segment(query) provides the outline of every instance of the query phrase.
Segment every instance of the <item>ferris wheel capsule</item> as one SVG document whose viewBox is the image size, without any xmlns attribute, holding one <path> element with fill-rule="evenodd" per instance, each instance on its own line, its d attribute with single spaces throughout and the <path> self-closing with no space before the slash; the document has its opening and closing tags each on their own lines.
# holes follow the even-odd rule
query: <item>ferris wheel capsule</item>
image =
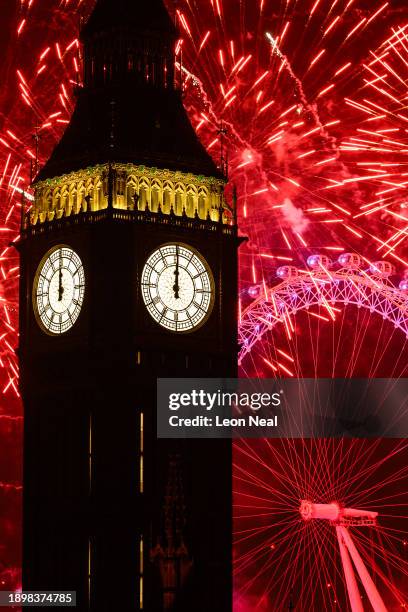
<svg viewBox="0 0 408 612">
<path fill-rule="evenodd" d="M 318 254 L 314 254 L 309 256 L 307 260 L 307 264 L 310 268 L 318 270 L 321 269 L 330 269 L 332 265 L 332 261 L 325 255 Z"/>
<path fill-rule="evenodd" d="M 344 268 L 350 268 L 356 269 L 361 267 L 362 261 L 361 257 L 355 253 L 342 253 L 338 258 L 338 263 Z"/>
<path fill-rule="evenodd" d="M 254 299 L 258 297 L 260 293 L 260 285 L 256 285 L 249 287 L 247 291 L 249 296 Z"/>
<path fill-rule="evenodd" d="M 380 276 L 386 278 L 395 274 L 396 272 L 395 266 L 389 262 L 383 260 L 381 261 L 373 262 L 370 266 L 369 271 L 374 275 Z"/>
<path fill-rule="evenodd" d="M 284 279 L 295 278 L 299 276 L 299 272 L 297 268 L 294 266 L 280 266 L 276 271 L 276 276 L 279 278 Z"/>
<path fill-rule="evenodd" d="M 403 279 L 402 279 L 399 284 L 399 288 L 401 291 L 405 291 L 408 292 L 408 277 Z"/>
</svg>

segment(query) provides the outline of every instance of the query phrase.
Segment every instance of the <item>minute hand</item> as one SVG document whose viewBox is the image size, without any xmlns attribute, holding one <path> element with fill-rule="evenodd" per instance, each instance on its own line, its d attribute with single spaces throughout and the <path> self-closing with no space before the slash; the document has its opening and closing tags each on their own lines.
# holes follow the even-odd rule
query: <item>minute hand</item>
<svg viewBox="0 0 408 612">
<path fill-rule="evenodd" d="M 179 288 L 180 290 L 179 283 L 179 255 L 178 246 L 176 246 L 176 265 L 174 273 L 175 277 L 175 284 L 173 285 L 174 297 L 179 300 Z"/>
<path fill-rule="evenodd" d="M 60 258 L 59 274 L 59 278 L 58 297 L 58 301 L 62 301 L 62 297 L 64 292 L 64 289 L 62 283 L 62 258 Z"/>
</svg>

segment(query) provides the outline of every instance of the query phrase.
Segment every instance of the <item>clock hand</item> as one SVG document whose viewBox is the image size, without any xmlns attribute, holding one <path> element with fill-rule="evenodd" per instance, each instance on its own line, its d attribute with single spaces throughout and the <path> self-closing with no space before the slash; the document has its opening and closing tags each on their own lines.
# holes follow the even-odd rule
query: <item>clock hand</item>
<svg viewBox="0 0 408 612">
<path fill-rule="evenodd" d="M 177 244 L 176 246 L 176 266 L 174 274 L 175 276 L 175 284 L 173 285 L 174 297 L 179 300 L 179 288 L 180 290 L 179 283 L 179 248 Z"/>
<path fill-rule="evenodd" d="M 64 289 L 62 285 L 62 259 L 61 254 L 62 256 L 62 251 L 60 251 L 60 257 L 59 276 L 58 296 L 58 301 L 62 301 L 62 297 L 64 292 Z"/>
</svg>

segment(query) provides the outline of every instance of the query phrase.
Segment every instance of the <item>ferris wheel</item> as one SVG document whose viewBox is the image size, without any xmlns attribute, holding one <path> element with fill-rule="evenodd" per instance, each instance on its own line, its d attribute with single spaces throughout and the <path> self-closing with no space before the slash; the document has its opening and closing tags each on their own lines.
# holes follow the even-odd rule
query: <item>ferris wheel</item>
<svg viewBox="0 0 408 612">
<path fill-rule="evenodd" d="M 344 439 L 238 440 L 234 441 L 234 572 L 235 612 L 287 610 L 375 611 L 404 609 L 408 606 L 408 442 L 404 440 Z M 354 253 L 343 253 L 335 264 L 325 255 L 310 255 L 305 270 L 286 265 L 276 269 L 276 281 L 250 286 L 242 295 L 239 336 L 241 375 L 255 377 L 394 377 L 399 380 L 408 375 L 408 277 L 397 278 L 394 267 L 386 261 L 369 263 Z"/>
<path fill-rule="evenodd" d="M 307 261 L 309 269 L 303 270 L 293 266 L 282 266 L 277 269 L 276 276 L 282 281 L 272 287 L 258 285 L 249 289 L 248 293 L 256 298 L 245 308 L 240 316 L 239 337 L 241 348 L 239 356 L 240 364 L 253 347 L 264 335 L 278 324 L 283 324 L 290 334 L 293 329 L 291 318 L 297 311 L 304 310 L 308 311 L 314 306 L 324 307 L 327 316 L 335 320 L 335 304 L 353 305 L 369 310 L 370 313 L 376 313 L 400 330 L 408 337 L 408 276 L 404 277 L 397 287 L 390 282 L 390 277 L 395 275 L 395 267 L 387 261 L 380 261 L 370 264 L 367 271 L 363 265 L 363 260 L 355 253 L 344 253 L 339 257 L 337 269 L 333 269 L 332 261 L 326 255 L 311 255 Z"/>
</svg>

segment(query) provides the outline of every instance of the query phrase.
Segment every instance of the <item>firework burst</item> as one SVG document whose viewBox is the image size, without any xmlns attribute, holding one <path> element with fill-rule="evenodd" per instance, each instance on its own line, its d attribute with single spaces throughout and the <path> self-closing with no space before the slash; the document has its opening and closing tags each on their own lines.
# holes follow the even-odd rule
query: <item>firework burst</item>
<svg viewBox="0 0 408 612">
<path fill-rule="evenodd" d="M 198 133 L 216 159 L 229 168 L 229 178 L 238 188 L 242 228 L 249 236 L 249 244 L 242 251 L 243 279 L 253 283 L 259 282 L 280 261 L 305 261 L 311 250 L 318 248 L 331 255 L 348 248 L 368 254 L 367 244 L 383 244 L 389 228 L 376 226 L 375 231 L 358 216 L 363 198 L 371 196 L 377 187 L 353 167 L 345 153 L 344 136 L 353 137 L 356 123 L 347 101 L 353 96 L 373 40 L 382 41 L 384 20 L 395 21 L 391 3 L 369 4 L 350 2 L 284 2 L 278 7 L 267 2 L 259 2 L 257 8 L 241 1 L 239 13 L 233 3 L 182 2 L 177 13 L 183 34 L 184 76 L 185 101 Z M 394 240 L 393 256 L 404 266 L 402 241 Z M 404 235 L 404 218 L 394 219 L 399 231 Z M 361 184 L 368 189 L 362 195 Z"/>
<path fill-rule="evenodd" d="M 383 257 L 389 257 L 401 262 L 400 254 L 406 252 L 408 224 L 408 116 L 407 108 L 408 94 L 408 24 L 403 27 L 393 28 L 391 36 L 376 50 L 371 52 L 363 66 L 362 84 L 356 95 L 346 99 L 346 103 L 357 115 L 357 127 L 354 135 L 344 138 L 341 145 L 342 156 L 355 174 L 356 180 L 365 181 L 366 190 L 362 187 L 363 197 L 358 210 L 354 212 L 353 218 L 365 229 L 370 229 L 376 244 L 376 250 Z"/>
</svg>

